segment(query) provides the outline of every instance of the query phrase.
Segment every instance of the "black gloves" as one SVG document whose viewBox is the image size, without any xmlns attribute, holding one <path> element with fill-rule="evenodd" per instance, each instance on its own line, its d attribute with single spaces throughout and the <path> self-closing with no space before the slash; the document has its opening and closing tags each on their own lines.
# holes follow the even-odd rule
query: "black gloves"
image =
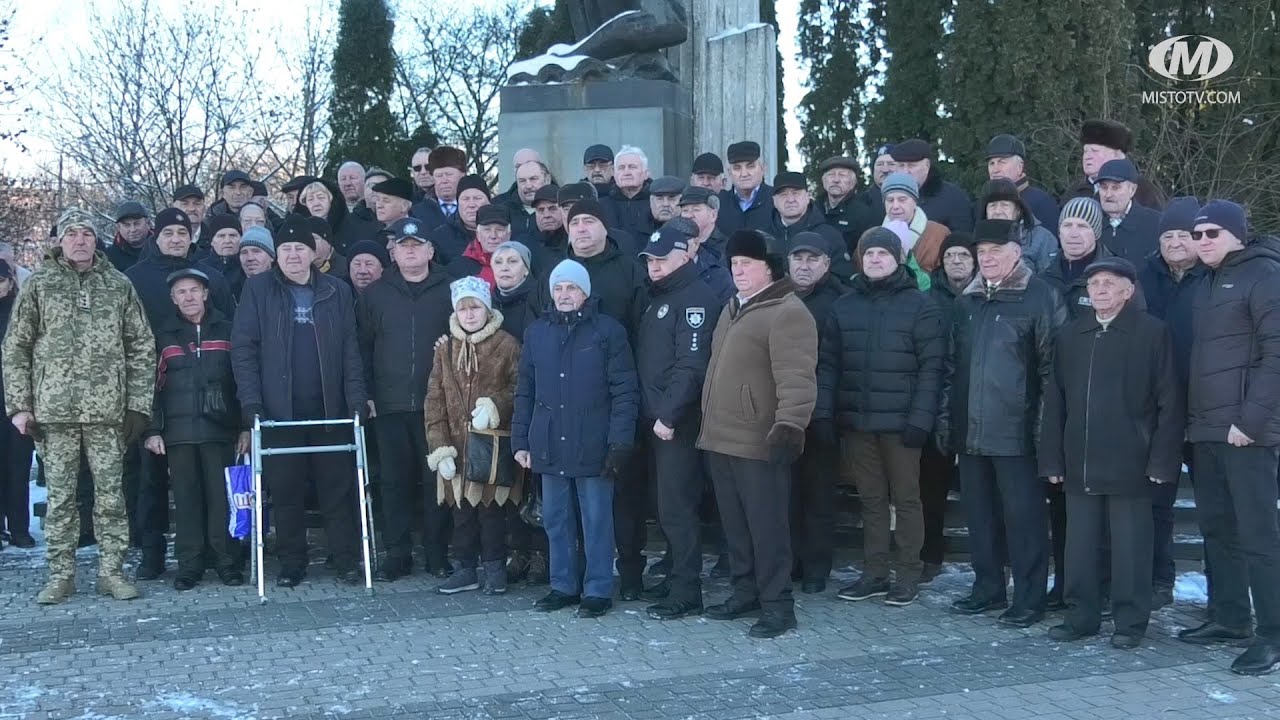
<svg viewBox="0 0 1280 720">
<path fill-rule="evenodd" d="M 136 411 L 131 410 L 127 410 L 124 417 L 123 429 L 124 439 L 126 444 L 132 444 L 138 441 L 148 429 L 150 425 L 149 418 L 145 415 Z"/>
<path fill-rule="evenodd" d="M 804 431 L 794 426 L 777 422 L 771 429 L 766 437 L 766 441 L 770 447 L 770 459 L 773 464 L 783 466 L 788 466 L 796 462 L 803 452 L 805 437 Z"/>
<path fill-rule="evenodd" d="M 928 433 L 924 430 L 911 425 L 907 425 L 901 434 L 901 440 L 904 447 L 910 449 L 918 449 L 923 448 L 928 439 Z"/>
<path fill-rule="evenodd" d="M 619 444 L 609 445 L 602 474 L 607 479 L 617 480 L 629 461 L 632 451 L 632 447 Z"/>
<path fill-rule="evenodd" d="M 816 419 L 811 421 L 809 428 L 812 434 L 813 439 L 816 444 L 826 447 L 834 447 L 839 444 L 839 440 L 835 422 L 829 419 Z"/>
</svg>

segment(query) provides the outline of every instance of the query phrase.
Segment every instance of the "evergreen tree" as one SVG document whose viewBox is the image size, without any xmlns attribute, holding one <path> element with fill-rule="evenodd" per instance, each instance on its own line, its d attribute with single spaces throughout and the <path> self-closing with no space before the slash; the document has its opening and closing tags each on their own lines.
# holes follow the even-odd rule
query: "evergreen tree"
<svg viewBox="0 0 1280 720">
<path fill-rule="evenodd" d="M 571 23 L 566 0 L 556 0 L 554 7 L 536 6 L 531 9 L 519 34 L 517 60 L 522 60 L 544 54 L 553 45 L 558 43 L 571 44 L 576 41 Z"/>
<path fill-rule="evenodd" d="M 987 178 L 985 144 L 996 134 L 1013 133 L 1028 145 L 1028 174 L 1049 185 L 1052 193 L 1064 190 L 1079 174 L 1077 131 L 1081 121 L 1088 117 L 1115 117 L 1117 113 L 1106 107 L 1104 88 L 1124 86 L 1123 72 L 1128 55 L 1131 22 L 1124 0 L 1087 0 L 1067 5 L 1046 5 L 1038 3 L 990 3 L 985 0 L 957 0 L 953 8 L 952 31 L 945 44 L 942 98 L 947 117 L 941 128 L 941 145 L 954 165 L 948 170 L 952 180 L 976 194 Z"/>
<path fill-rule="evenodd" d="M 334 170 L 343 160 L 354 159 L 364 164 L 390 168 L 403 167 L 407 158 L 401 155 L 402 134 L 390 105 L 395 83 L 395 56 L 392 46 L 394 23 L 385 0 L 342 0 L 339 12 L 339 27 L 332 68 L 333 96 L 330 105 L 330 124 L 332 135 L 327 158 L 329 169 Z"/>
<path fill-rule="evenodd" d="M 837 155 L 859 156 L 857 130 L 865 121 L 864 89 L 871 71 L 858 57 L 859 46 L 867 41 L 860 15 L 864 9 L 860 0 L 802 0 L 799 15 L 799 49 L 801 57 L 808 66 L 808 91 L 800 102 L 802 135 L 799 146 L 813 172 L 826 157 Z"/>
<path fill-rule="evenodd" d="M 939 55 L 942 48 L 944 17 L 953 0 L 875 0 L 867 11 L 872 27 L 879 29 L 886 61 L 878 98 L 869 109 L 866 126 L 867 147 L 914 138 L 932 141 L 936 139 L 940 127 L 938 90 L 941 79 Z"/>
<path fill-rule="evenodd" d="M 776 74 L 777 101 L 776 105 L 778 136 L 777 154 L 775 172 L 785 169 L 789 156 L 785 120 L 785 98 L 783 65 L 781 51 L 777 49 Z M 776 38 L 780 33 L 780 29 L 778 24 L 774 0 L 760 0 L 760 14 L 761 22 L 768 23 L 774 27 Z"/>
</svg>

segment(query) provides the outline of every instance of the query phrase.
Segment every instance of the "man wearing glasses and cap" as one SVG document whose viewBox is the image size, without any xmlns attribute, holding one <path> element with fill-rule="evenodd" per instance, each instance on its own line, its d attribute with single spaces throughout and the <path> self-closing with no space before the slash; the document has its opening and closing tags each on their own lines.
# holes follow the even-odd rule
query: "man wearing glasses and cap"
<svg viewBox="0 0 1280 720">
<path fill-rule="evenodd" d="M 583 160 L 584 176 L 581 180 L 595 186 L 598 197 L 606 197 L 611 193 L 614 187 L 613 181 L 614 171 L 614 152 L 609 146 L 601 144 L 595 144 L 588 147 L 584 153 Z"/>
</svg>

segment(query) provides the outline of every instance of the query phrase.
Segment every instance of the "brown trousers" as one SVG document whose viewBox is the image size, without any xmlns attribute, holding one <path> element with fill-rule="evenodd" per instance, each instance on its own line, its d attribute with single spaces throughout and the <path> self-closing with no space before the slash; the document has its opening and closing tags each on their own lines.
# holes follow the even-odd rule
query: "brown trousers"
<svg viewBox="0 0 1280 720">
<path fill-rule="evenodd" d="M 877 434 L 846 431 L 842 440 L 843 469 L 846 479 L 851 475 L 859 494 L 864 527 L 865 576 L 873 578 L 888 578 L 890 571 L 891 541 L 890 504 L 895 508 L 897 551 L 894 566 L 899 582 L 918 582 L 922 568 L 920 553 L 924 537 L 924 529 L 919 484 L 920 449 L 905 448 L 898 433 Z"/>
</svg>

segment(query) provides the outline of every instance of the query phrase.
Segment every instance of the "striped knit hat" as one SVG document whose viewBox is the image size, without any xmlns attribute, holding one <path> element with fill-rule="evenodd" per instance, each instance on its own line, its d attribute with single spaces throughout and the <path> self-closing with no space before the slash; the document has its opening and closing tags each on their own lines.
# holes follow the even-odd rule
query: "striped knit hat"
<svg viewBox="0 0 1280 720">
<path fill-rule="evenodd" d="M 1068 218 L 1078 218 L 1087 222 L 1092 228 L 1096 238 L 1102 238 L 1102 233 L 1104 212 L 1100 204 L 1095 199 L 1087 197 L 1076 197 L 1068 201 L 1062 208 L 1059 219 L 1059 223 Z"/>
</svg>

